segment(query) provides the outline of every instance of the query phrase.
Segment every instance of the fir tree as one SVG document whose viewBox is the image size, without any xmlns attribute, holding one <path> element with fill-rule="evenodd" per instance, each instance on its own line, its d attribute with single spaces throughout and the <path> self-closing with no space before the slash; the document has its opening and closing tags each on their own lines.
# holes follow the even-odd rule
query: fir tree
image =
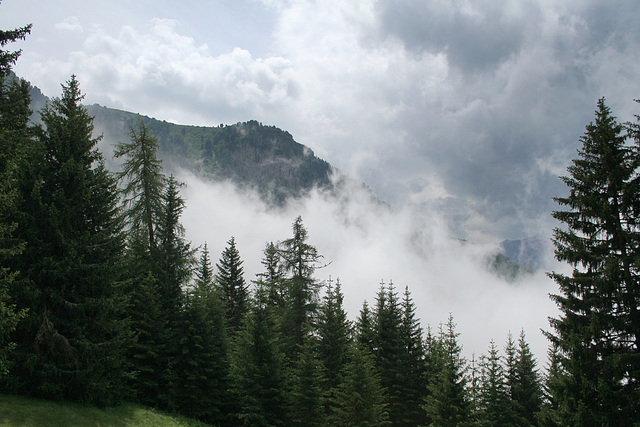
<svg viewBox="0 0 640 427">
<path fill-rule="evenodd" d="M 258 298 L 266 304 L 266 306 L 277 309 L 283 309 L 285 305 L 285 293 L 284 284 L 285 272 L 280 257 L 278 249 L 274 243 L 270 242 L 265 246 L 263 258 L 261 262 L 265 271 L 257 274 L 258 279 L 256 282 L 257 291 L 260 295 Z"/>
<path fill-rule="evenodd" d="M 426 421 L 425 414 L 421 404 L 427 393 L 424 378 L 426 371 L 425 354 L 423 344 L 422 329 L 415 313 L 415 305 L 411 297 L 408 287 L 405 287 L 404 295 L 401 305 L 402 313 L 401 336 L 401 350 L 399 363 L 400 367 L 400 375 L 398 379 L 403 389 L 401 393 L 403 397 L 402 403 L 404 416 L 403 425 L 424 425 Z"/>
<path fill-rule="evenodd" d="M 387 407 L 392 425 L 401 425 L 404 421 L 404 388 L 402 375 L 401 356 L 403 351 L 402 330 L 402 312 L 397 293 L 392 282 L 387 287 L 382 282 L 376 300 L 374 353 L 377 368 L 380 375 L 381 384 L 385 391 Z"/>
<path fill-rule="evenodd" d="M 372 355 L 369 350 L 358 345 L 351 346 L 351 348 L 346 366 L 332 402 L 329 421 L 331 425 L 350 426 L 385 426 L 389 424 L 385 401 L 384 392 L 379 379 Z"/>
<path fill-rule="evenodd" d="M 242 266 L 243 262 L 236 246 L 235 238 L 231 237 L 216 266 L 217 270 L 215 277 L 215 282 L 220 289 L 224 304 L 228 325 L 232 334 L 239 329 L 244 315 L 245 315 L 248 295 L 248 288 L 243 277 L 244 271 Z"/>
<path fill-rule="evenodd" d="M 565 424 L 631 425 L 640 418 L 640 301 L 637 268 L 639 235 L 636 217 L 637 207 L 637 153 L 626 144 L 623 126 L 617 123 L 602 98 L 598 102 L 595 121 L 587 125 L 585 134 L 580 140 L 582 146 L 563 180 L 569 188 L 569 196 L 554 199 L 568 210 L 553 212 L 553 216 L 567 227 L 553 230 L 557 260 L 569 263 L 573 268 L 572 274 L 550 273 L 559 286 L 560 293 L 552 296 L 562 314 L 550 321 L 553 331 L 547 335 L 559 351 L 561 365 L 565 373 L 558 395 L 560 418 Z"/>
<path fill-rule="evenodd" d="M 323 378 L 326 377 L 326 370 L 319 356 L 317 348 L 319 344 L 315 336 L 305 333 L 303 346 L 300 351 L 299 356 L 292 370 L 292 388 L 290 398 L 289 424 L 297 426 L 325 426 L 325 414 L 323 406 L 325 396 L 323 394 Z"/>
<path fill-rule="evenodd" d="M 317 325 L 317 333 L 319 337 L 318 348 L 319 357 L 324 367 L 325 381 L 324 387 L 326 393 L 330 393 L 339 384 L 339 376 L 345 365 L 350 339 L 350 335 L 351 325 L 347 318 L 347 314 L 343 307 L 343 295 L 341 291 L 340 283 L 338 279 L 334 288 L 330 280 L 325 295 L 319 309 Z"/>
<path fill-rule="evenodd" d="M 509 399 L 506 378 L 498 348 L 493 340 L 491 340 L 487 356 L 482 357 L 480 362 L 481 370 L 481 381 L 479 401 L 479 425 L 494 426 L 511 424 L 508 422 L 509 412 Z"/>
<path fill-rule="evenodd" d="M 528 344 L 526 341 L 524 331 L 521 331 L 518 342 L 517 353 L 517 360 L 513 369 L 514 373 L 508 380 L 508 385 L 510 390 L 510 394 L 516 419 L 519 425 L 528 426 L 537 425 L 537 416 L 541 409 L 542 401 L 542 390 L 538 371 L 536 367 L 537 364 Z"/>
<path fill-rule="evenodd" d="M 369 308 L 367 301 L 365 300 L 359 315 L 356 321 L 355 331 L 356 335 L 355 339 L 359 346 L 364 351 L 368 351 L 372 356 L 374 351 L 375 333 L 374 327 L 375 319 Z"/>
<path fill-rule="evenodd" d="M 10 52 L 0 49 L 0 379 L 7 375 L 9 371 L 8 355 L 15 346 L 9 339 L 19 320 L 26 315 L 26 309 L 18 309 L 11 299 L 10 290 L 17 273 L 8 267 L 10 260 L 21 252 L 22 246 L 13 240 L 13 232 L 16 228 L 17 191 L 16 184 L 19 166 L 23 157 L 24 147 L 29 143 L 31 134 L 28 122 L 31 112 L 29 108 L 30 99 L 27 82 L 8 78 L 12 66 L 21 52 Z M 7 44 L 25 38 L 30 31 L 31 25 L 22 28 L 8 31 L 0 31 L 0 48 L 3 48 Z"/>
<path fill-rule="evenodd" d="M 63 89 L 63 95 L 44 108 L 41 114 L 44 127 L 37 131 L 38 143 L 31 152 L 20 179 L 21 199 L 18 236 L 27 244 L 16 265 L 24 278 L 16 289 L 16 303 L 30 307 L 29 314 L 17 329 L 20 372 L 15 375 L 20 392 L 43 396 L 104 403 L 115 401 L 122 396 L 125 372 L 124 356 L 125 344 L 130 338 L 124 317 L 125 300 L 117 281 L 120 272 L 119 263 L 123 248 L 122 227 L 117 207 L 118 195 L 115 181 L 105 169 L 101 156 L 95 147 L 98 140 L 92 137 L 92 119 L 80 104 L 82 97 L 77 80 L 74 75 Z"/>
<path fill-rule="evenodd" d="M 230 391 L 235 403 L 234 424 L 257 426 L 276 425 L 285 425 L 289 406 L 287 388 L 287 376 L 285 368 L 285 357 L 280 347 L 272 312 L 265 307 L 263 302 L 258 301 L 255 306 L 251 307 L 247 316 L 233 343 L 230 358 Z"/>
<path fill-rule="evenodd" d="M 214 424 L 223 424 L 229 421 L 227 412 L 229 408 L 228 395 L 228 344 L 222 299 L 212 282 L 212 273 L 206 243 L 196 273 L 197 277 L 193 291 L 187 295 L 186 300 L 181 312 L 178 354 L 174 369 L 177 374 L 173 386 L 173 399 L 176 409 L 183 414 Z"/>
<path fill-rule="evenodd" d="M 430 346 L 430 354 L 433 371 L 429 383 L 429 394 L 425 400 L 424 406 L 430 425 L 443 426 L 455 426 L 463 424 L 467 421 L 470 415 L 470 410 L 466 387 L 466 361 L 461 355 L 462 350 L 457 341 L 459 334 L 455 330 L 455 324 L 451 315 L 446 325 L 446 330 L 441 324 L 438 338 Z"/>
</svg>

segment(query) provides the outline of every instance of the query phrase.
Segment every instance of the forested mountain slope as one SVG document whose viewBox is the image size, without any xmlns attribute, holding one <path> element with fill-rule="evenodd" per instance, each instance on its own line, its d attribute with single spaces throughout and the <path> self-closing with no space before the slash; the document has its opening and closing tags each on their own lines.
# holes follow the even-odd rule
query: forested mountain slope
<svg viewBox="0 0 640 427">
<path fill-rule="evenodd" d="M 105 146 L 128 140 L 129 127 L 142 120 L 158 138 L 161 155 L 167 162 L 206 176 L 214 180 L 229 180 L 241 187 L 250 187 L 257 190 L 266 202 L 280 206 L 289 197 L 300 197 L 314 187 L 327 188 L 331 186 L 330 177 L 333 169 L 329 163 L 315 156 L 312 150 L 294 140 L 291 134 L 272 126 L 265 126 L 255 121 L 211 127 L 177 125 L 132 113 L 96 105 L 86 107 L 94 118 L 95 131 L 104 135 L 103 149 L 109 154 Z"/>
</svg>

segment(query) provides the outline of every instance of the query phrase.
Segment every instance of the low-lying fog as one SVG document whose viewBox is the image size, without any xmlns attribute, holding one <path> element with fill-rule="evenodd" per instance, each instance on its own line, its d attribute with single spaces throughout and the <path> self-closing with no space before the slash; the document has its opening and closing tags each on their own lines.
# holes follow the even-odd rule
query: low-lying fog
<svg viewBox="0 0 640 427">
<path fill-rule="evenodd" d="M 245 280 L 250 283 L 262 269 L 261 260 L 266 242 L 281 241 L 290 237 L 292 222 L 301 214 L 309 236 L 309 243 L 317 248 L 327 266 L 316 271 L 315 277 L 321 281 L 340 280 L 345 298 L 345 307 L 351 320 L 355 320 L 365 299 L 373 306 L 380 283 L 392 281 L 401 295 L 407 285 L 417 307 L 417 314 L 424 329 L 430 324 L 434 331 L 453 314 L 465 355 L 486 353 L 491 338 L 502 348 L 510 331 L 516 339 L 523 328 L 540 367 L 545 367 L 548 343 L 539 330 L 549 330 L 547 318 L 558 313 L 548 294 L 558 292 L 555 283 L 541 270 L 512 284 L 488 272 L 485 257 L 497 249 L 497 245 L 483 245 L 462 241 L 448 234 L 445 221 L 434 214 L 429 214 L 410 207 L 394 209 L 371 202 L 369 194 L 358 188 L 346 189 L 338 199 L 314 190 L 307 199 L 291 202 L 286 208 L 276 210 L 267 208 L 257 195 L 246 191 L 239 192 L 232 184 L 206 182 L 187 172 L 180 172 L 177 177 L 187 184 L 181 191 L 187 205 L 183 217 L 183 223 L 194 246 L 202 246 L 206 241 L 215 264 L 230 237 L 234 236 L 244 264 Z M 564 266 L 552 265 L 557 270 Z"/>
</svg>

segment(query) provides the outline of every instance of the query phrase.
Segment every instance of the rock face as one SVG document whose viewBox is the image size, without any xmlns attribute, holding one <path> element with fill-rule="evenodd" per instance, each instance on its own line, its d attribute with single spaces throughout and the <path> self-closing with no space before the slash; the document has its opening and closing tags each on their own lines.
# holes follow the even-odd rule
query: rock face
<svg viewBox="0 0 640 427">
<path fill-rule="evenodd" d="M 250 187 L 258 190 L 263 199 L 272 205 L 281 205 L 290 197 L 301 197 L 314 187 L 329 189 L 332 185 L 330 177 L 334 170 L 327 162 L 315 156 L 311 149 L 295 141 L 288 132 L 253 121 L 215 127 L 205 127 L 178 125 L 123 111 L 94 105 L 87 107 L 94 118 L 95 132 L 104 136 L 101 148 L 109 158 L 110 147 L 119 141 L 128 141 L 129 127 L 140 121 L 144 122 L 159 139 L 160 153 L 168 166 L 175 165 L 188 169 L 214 180 L 230 180 L 240 187 Z"/>
</svg>

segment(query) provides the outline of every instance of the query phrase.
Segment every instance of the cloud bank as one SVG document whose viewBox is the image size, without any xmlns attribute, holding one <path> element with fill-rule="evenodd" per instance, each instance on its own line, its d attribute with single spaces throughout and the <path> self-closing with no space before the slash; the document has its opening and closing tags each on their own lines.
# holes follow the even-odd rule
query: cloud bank
<svg viewBox="0 0 640 427">
<path fill-rule="evenodd" d="M 307 199 L 295 201 L 281 210 L 268 209 L 252 192 L 238 192 L 231 184 L 207 182 L 183 171 L 178 176 L 188 184 L 183 191 L 187 206 L 182 220 L 194 245 L 208 244 L 212 258 L 217 261 L 230 237 L 234 236 L 244 263 L 246 281 L 253 280 L 262 269 L 261 261 L 265 244 L 290 238 L 292 221 L 300 214 L 309 233 L 309 242 L 317 248 L 327 266 L 316 271 L 316 278 L 322 281 L 339 279 L 345 296 L 345 307 L 354 321 L 365 299 L 373 306 L 380 283 L 392 281 L 401 294 L 407 285 L 417 306 L 417 313 L 424 328 L 430 325 L 434 330 L 452 314 L 462 335 L 460 340 L 468 356 L 485 352 L 490 339 L 503 343 L 509 331 L 516 337 L 523 328 L 542 367 L 546 361 L 547 342 L 540 332 L 541 328 L 548 329 L 547 317 L 557 312 L 546 294 L 556 291 L 556 285 L 541 272 L 511 284 L 489 273 L 485 266 L 485 256 L 495 250 L 495 246 L 466 243 L 452 237 L 445 230 L 442 218 L 410 208 L 394 209 L 373 202 L 368 193 L 358 186 L 346 188 L 337 198 L 315 191 Z"/>
</svg>

